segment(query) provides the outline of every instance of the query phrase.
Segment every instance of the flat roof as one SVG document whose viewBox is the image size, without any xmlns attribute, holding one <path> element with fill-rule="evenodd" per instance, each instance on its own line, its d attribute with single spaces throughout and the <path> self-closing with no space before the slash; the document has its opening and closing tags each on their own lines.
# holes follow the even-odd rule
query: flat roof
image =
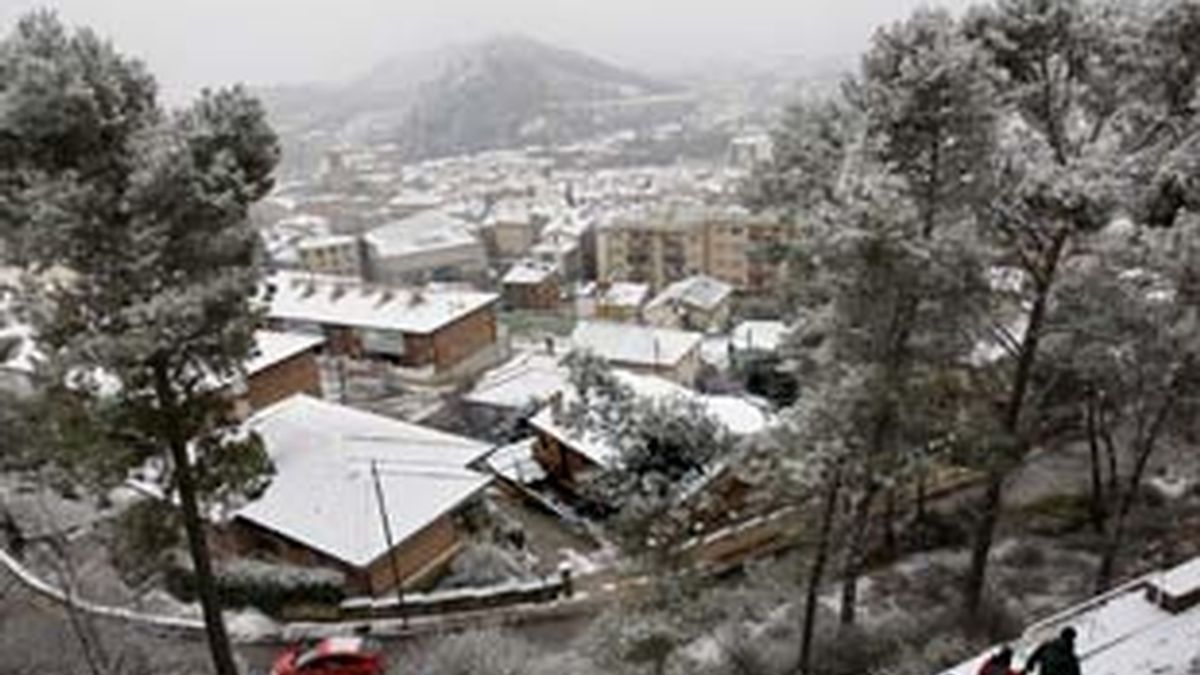
<svg viewBox="0 0 1200 675">
<path fill-rule="evenodd" d="M 576 327 L 570 339 L 576 348 L 591 351 L 607 361 L 633 365 L 672 366 L 678 363 L 699 346 L 703 337 L 698 333 L 631 324 L 600 322 L 581 322 Z"/>
<path fill-rule="evenodd" d="M 655 307 L 676 302 L 706 310 L 711 310 L 717 307 L 733 293 L 733 286 L 717 279 L 706 275 L 695 275 L 670 284 L 650 302 L 650 307 Z"/>
<path fill-rule="evenodd" d="M 405 218 L 382 225 L 366 233 L 363 238 L 379 257 L 393 257 L 418 254 L 430 251 L 472 246 L 481 246 L 469 223 L 439 210 L 425 210 Z"/>
<path fill-rule="evenodd" d="M 367 285 L 356 281 L 291 272 L 278 272 L 266 281 L 274 291 L 269 303 L 268 314 L 272 319 L 287 320 L 417 334 L 428 334 L 490 305 L 498 300 L 498 294 L 447 288 L 404 288 Z"/>
</svg>

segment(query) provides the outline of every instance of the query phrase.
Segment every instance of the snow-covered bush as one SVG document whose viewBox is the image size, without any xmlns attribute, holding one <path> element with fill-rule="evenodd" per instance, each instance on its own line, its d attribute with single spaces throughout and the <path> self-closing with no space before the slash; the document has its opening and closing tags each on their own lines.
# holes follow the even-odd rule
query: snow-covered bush
<svg viewBox="0 0 1200 675">
<path fill-rule="evenodd" d="M 488 630 L 452 635 L 440 640 L 428 651 L 423 668 L 415 668 L 416 672 L 432 673 L 439 675 L 525 675 L 529 670 L 529 665 L 534 659 L 535 653 L 527 643 L 515 636 L 495 630 Z"/>
<path fill-rule="evenodd" d="M 450 564 L 450 572 L 440 585 L 444 588 L 480 587 L 494 585 L 510 581 L 527 579 L 531 577 L 530 572 L 513 553 L 495 544 L 484 542 L 472 542 Z"/>
</svg>

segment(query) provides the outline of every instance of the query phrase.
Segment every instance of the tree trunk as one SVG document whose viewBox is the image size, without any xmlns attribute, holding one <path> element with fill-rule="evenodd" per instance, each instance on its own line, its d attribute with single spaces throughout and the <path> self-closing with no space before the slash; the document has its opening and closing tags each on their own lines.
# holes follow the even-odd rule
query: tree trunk
<svg viewBox="0 0 1200 675">
<path fill-rule="evenodd" d="M 174 471 L 189 548 L 194 568 L 196 584 L 215 673 L 219 675 L 238 675 L 230 643 L 224 624 L 203 523 L 200 515 L 195 485 L 185 444 L 173 443 L 171 451 L 175 466 Z"/>
<path fill-rule="evenodd" d="M 876 486 L 870 484 L 856 504 L 847 547 L 844 555 L 840 613 L 839 617 L 842 628 L 855 624 L 858 583 L 864 566 L 868 544 L 871 512 L 877 490 Z"/>
<path fill-rule="evenodd" d="M 109 659 L 106 651 L 90 620 L 80 613 L 75 596 L 75 589 L 77 585 L 77 573 L 64 539 L 58 539 L 62 535 L 55 534 L 49 540 L 49 545 L 57 559 L 54 565 L 57 573 L 59 584 L 65 596 L 64 608 L 68 616 L 69 624 L 78 641 L 86 664 L 92 675 L 103 675 L 109 671 Z"/>
<path fill-rule="evenodd" d="M 1089 452 L 1089 460 L 1091 479 L 1089 500 L 1092 527 L 1097 534 L 1104 534 L 1107 515 L 1105 504 L 1106 497 L 1102 473 L 1098 424 L 1094 401 L 1089 401 L 1085 406 L 1086 431 L 1088 440 Z"/>
<path fill-rule="evenodd" d="M 828 559 L 832 533 L 841 487 L 841 470 L 839 466 L 834 472 L 826 489 L 825 499 L 822 508 L 816 548 L 808 576 L 802 627 L 798 672 L 803 673 L 810 672 L 812 653 L 812 644 L 815 630 L 819 591 Z"/>
<path fill-rule="evenodd" d="M 918 526 L 923 526 L 926 522 L 928 516 L 927 509 L 927 491 L 928 471 L 926 466 L 923 464 L 917 469 L 916 482 L 915 507 L 915 521 Z"/>
<path fill-rule="evenodd" d="M 163 433 L 169 449 L 174 470 L 173 475 L 179 498 L 181 513 L 187 538 L 212 661 L 216 675 L 239 675 L 223 620 L 202 519 L 199 510 L 197 490 L 188 451 L 189 441 L 179 419 L 181 414 L 166 368 L 158 367 L 155 373 L 155 382 Z"/>
<path fill-rule="evenodd" d="M 899 548 L 899 540 L 896 529 L 897 512 L 896 503 L 896 494 L 894 488 L 889 488 L 884 494 L 884 511 L 883 515 L 884 537 L 884 546 L 889 556 L 895 556 Z"/>
<path fill-rule="evenodd" d="M 1061 258 L 1069 237 L 1069 230 L 1061 226 L 1055 233 L 1040 267 L 1034 275 L 1037 286 L 1035 298 L 1029 313 L 1028 325 L 1020 347 L 1010 395 L 1006 408 L 1003 427 L 1011 442 L 1016 442 L 1012 458 L 1000 458 L 1000 465 L 996 466 L 996 459 L 990 460 L 993 464 L 988 470 L 988 482 L 975 529 L 970 568 L 964 591 L 964 609 L 970 615 L 975 615 L 980 607 L 986 583 L 988 560 L 995 535 L 994 531 L 1002 505 L 1003 482 L 1009 461 L 1021 458 L 1027 449 L 1021 433 L 1022 416 L 1028 391 L 1032 383 L 1033 372 L 1050 295 Z"/>
<path fill-rule="evenodd" d="M 968 615 L 975 615 L 981 605 L 985 589 L 988 558 L 993 541 L 995 528 L 1002 505 L 1002 489 L 1003 473 L 993 470 L 988 477 L 988 482 L 980 511 L 977 515 L 977 524 L 973 539 L 971 564 L 966 581 L 964 599 L 964 607 Z"/>
</svg>

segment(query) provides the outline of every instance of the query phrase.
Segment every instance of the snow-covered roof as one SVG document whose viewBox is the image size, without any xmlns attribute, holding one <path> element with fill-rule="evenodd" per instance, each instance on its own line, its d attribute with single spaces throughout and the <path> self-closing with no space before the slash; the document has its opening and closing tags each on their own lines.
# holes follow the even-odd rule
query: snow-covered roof
<svg viewBox="0 0 1200 675">
<path fill-rule="evenodd" d="M 488 466 L 498 474 L 518 484 L 527 484 L 544 479 L 546 475 L 544 470 L 533 455 L 533 449 L 536 442 L 535 438 L 531 437 L 498 448 L 487 457 L 486 461 Z"/>
<path fill-rule="evenodd" d="M 1177 595 L 1200 590 L 1200 557 L 1175 568 L 1145 576 L 1030 627 L 1013 646 L 1017 655 L 1015 664 L 1021 664 L 1041 642 L 1056 636 L 1068 625 L 1077 631 L 1076 646 L 1083 672 L 1089 675 L 1128 675 L 1138 673 L 1184 674 L 1194 672 L 1200 658 L 1200 604 L 1174 613 L 1154 602 L 1149 594 L 1150 590 L 1173 591 Z M 942 675 L 975 675 L 993 649 L 947 671 Z"/>
<path fill-rule="evenodd" d="M 440 197 L 434 193 L 413 189 L 404 189 L 389 200 L 389 205 L 396 207 L 413 208 L 435 208 L 440 205 L 442 201 Z"/>
<path fill-rule="evenodd" d="M 703 337 L 698 333 L 629 324 L 598 322 L 580 322 L 570 337 L 575 348 L 590 351 L 609 362 L 619 364 L 660 366 L 670 366 L 678 363 L 699 347 Z"/>
<path fill-rule="evenodd" d="M 709 311 L 716 309 L 720 304 L 728 299 L 734 290 L 731 285 L 709 276 L 703 275 L 695 275 L 670 284 L 650 302 L 649 307 L 656 307 L 662 305 L 671 305 L 676 303 Z"/>
<path fill-rule="evenodd" d="M 262 330 L 255 332 L 255 355 L 245 362 L 246 375 L 252 375 L 303 353 L 317 348 L 326 342 L 323 337 L 311 335 Z"/>
<path fill-rule="evenodd" d="M 502 284 L 511 284 L 518 285 L 543 283 L 555 274 L 555 266 L 547 262 L 534 260 L 523 260 L 513 265 L 502 278 Z"/>
<path fill-rule="evenodd" d="M 429 334 L 461 318 L 487 307 L 498 299 L 497 294 L 446 288 L 413 289 L 366 285 L 351 280 L 292 272 L 279 272 L 268 278 L 268 284 L 275 290 L 270 299 L 269 316 L 276 319 L 421 334 Z"/>
<path fill-rule="evenodd" d="M 297 242 L 296 247 L 300 250 L 312 250 L 338 247 L 353 246 L 358 242 L 357 238 L 351 235 L 331 234 L 304 238 Z"/>
<path fill-rule="evenodd" d="M 379 226 L 364 235 L 364 241 L 381 257 L 403 256 L 450 248 L 478 245 L 479 241 L 474 235 L 470 224 L 441 210 L 425 210 L 403 219 Z"/>
<path fill-rule="evenodd" d="M 491 479 L 464 467 L 486 453 L 488 446 L 476 441 L 324 401 L 299 394 L 252 415 L 245 426 L 259 434 L 275 467 L 275 475 L 262 495 L 235 512 L 235 516 L 281 534 L 332 557 L 362 568 L 387 551 L 372 474 L 373 463 L 377 468 L 394 542 L 399 544 L 485 487 Z"/>
<path fill-rule="evenodd" d="M 782 344 L 789 330 L 788 326 L 782 321 L 746 321 L 737 325 L 733 330 L 731 336 L 731 345 L 735 350 L 746 351 L 777 351 Z"/>
<path fill-rule="evenodd" d="M 614 370 L 614 374 L 621 383 L 629 387 L 635 396 L 641 399 L 658 400 L 678 400 L 696 403 L 730 433 L 739 436 L 749 436 L 763 431 L 775 421 L 773 415 L 762 407 L 745 398 L 733 396 L 711 395 L 702 394 L 659 377 Z M 585 430 L 581 433 L 555 419 L 553 407 L 547 406 L 530 420 L 530 424 L 537 429 L 558 439 L 584 455 L 600 466 L 610 466 L 616 458 L 617 450 L 599 434 Z M 567 393 L 567 400 L 576 395 L 572 391 Z"/>
<path fill-rule="evenodd" d="M 533 402 L 544 401 L 556 392 L 563 391 L 567 386 L 567 369 L 561 366 L 556 357 L 529 352 L 517 355 L 504 364 L 484 374 L 469 393 L 464 398 L 466 402 L 504 408 L 519 409 Z"/>
<path fill-rule="evenodd" d="M 644 283 L 624 282 L 611 282 L 600 291 L 598 301 L 606 305 L 616 307 L 636 308 L 642 306 L 650 292 L 650 286 Z"/>
</svg>

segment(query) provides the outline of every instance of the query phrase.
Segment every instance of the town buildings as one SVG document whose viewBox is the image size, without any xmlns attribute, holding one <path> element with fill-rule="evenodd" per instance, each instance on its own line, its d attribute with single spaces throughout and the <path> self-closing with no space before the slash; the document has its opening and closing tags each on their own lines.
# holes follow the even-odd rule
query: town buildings
<svg viewBox="0 0 1200 675">
<path fill-rule="evenodd" d="M 502 292 L 506 307 L 513 309 L 550 311 L 559 307 L 560 291 L 557 272 L 554 266 L 537 260 L 524 260 L 513 265 L 501 279 Z"/>
<path fill-rule="evenodd" d="M 367 264 L 367 276 L 372 282 L 384 284 L 416 284 L 433 281 L 483 280 L 489 270 L 484 245 L 467 222 L 438 210 L 421 212 L 370 230 L 364 236 Z"/>
<path fill-rule="evenodd" d="M 695 382 L 701 366 L 700 350 L 703 336 L 696 333 L 639 325 L 592 321 L 584 321 L 577 325 L 571 336 L 572 346 L 578 350 L 589 351 L 613 366 L 639 373 L 655 375 L 690 388 Z"/>
<path fill-rule="evenodd" d="M 267 280 L 271 293 L 268 309 L 269 323 L 277 330 L 321 335 L 328 340 L 328 349 L 334 354 L 386 360 L 407 368 L 426 368 L 438 372 L 448 370 L 495 344 L 498 332 L 495 310 L 500 296 L 493 293 L 438 287 L 403 288 L 371 285 L 334 278 L 292 273 L 278 273 Z"/>
<path fill-rule="evenodd" d="M 227 553 L 264 557 L 297 565 L 329 568 L 343 572 L 351 593 L 382 593 L 396 587 L 395 569 L 404 588 L 428 585 L 463 546 L 466 539 L 455 517 L 492 482 L 490 476 L 467 468 L 489 450 L 487 444 L 308 397 L 300 394 L 262 410 L 244 424 L 259 435 L 276 471 L 264 492 L 233 512 L 219 539 Z"/>
<path fill-rule="evenodd" d="M 255 355 L 244 364 L 245 379 L 243 384 L 233 387 L 235 397 L 242 406 L 243 417 L 297 394 L 306 394 L 317 397 L 322 395 L 321 377 L 316 355 L 325 342 L 323 337 L 306 334 L 285 333 L 272 331 L 256 331 L 255 336 Z"/>
<path fill-rule="evenodd" d="M 677 328 L 707 332 L 718 332 L 725 328 L 730 316 L 733 287 L 717 279 L 703 275 L 697 275 L 672 283 L 650 301 L 643 311 L 647 323 L 666 328 Z"/>
<path fill-rule="evenodd" d="M 306 271 L 319 274 L 349 277 L 359 279 L 363 277 L 363 244 L 357 236 L 344 235 L 329 235 L 302 239 L 295 244 L 300 268 Z"/>
<path fill-rule="evenodd" d="M 619 451 L 590 420 L 567 421 L 565 411 L 577 394 L 568 387 L 565 393 L 556 394 L 529 422 L 535 431 L 534 456 L 547 474 L 569 488 L 578 486 L 590 473 L 614 465 Z M 773 416 L 759 405 L 741 397 L 705 395 L 658 377 L 618 370 L 613 373 L 621 385 L 628 387 L 636 398 L 646 402 L 675 400 L 695 404 L 715 421 L 723 431 L 737 437 L 745 437 L 760 433 L 773 423 Z"/>
<path fill-rule="evenodd" d="M 693 275 L 704 274 L 725 282 L 746 293 L 768 293 L 780 280 L 785 264 L 780 249 L 791 237 L 794 225 L 774 214 L 753 214 L 739 207 L 715 207 L 694 203 L 670 203 L 665 205 L 642 207 L 609 218 L 598 227 L 596 244 L 597 252 L 598 278 L 642 281 L 660 289 Z"/>
</svg>

